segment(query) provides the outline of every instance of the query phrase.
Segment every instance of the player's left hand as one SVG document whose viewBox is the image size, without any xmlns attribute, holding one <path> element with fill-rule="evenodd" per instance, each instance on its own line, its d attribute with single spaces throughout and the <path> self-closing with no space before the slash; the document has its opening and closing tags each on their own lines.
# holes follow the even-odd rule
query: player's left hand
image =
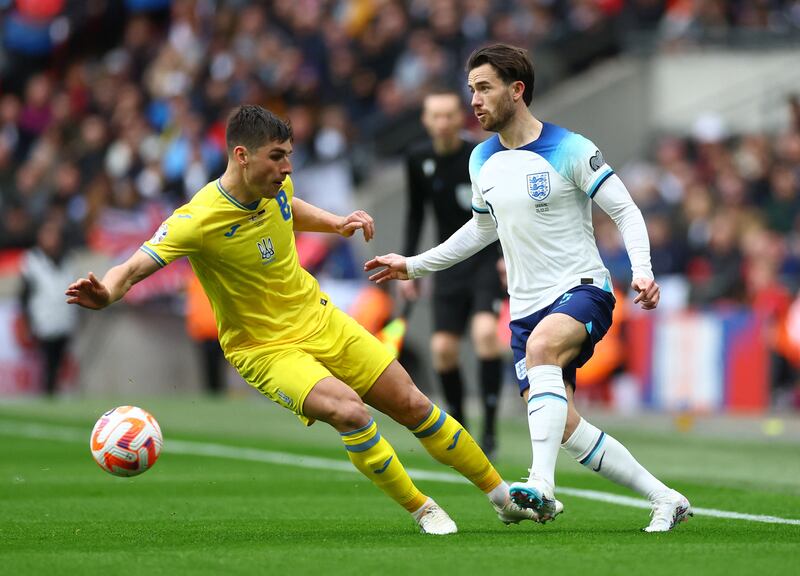
<svg viewBox="0 0 800 576">
<path fill-rule="evenodd" d="M 631 285 L 638 294 L 634 300 L 635 304 L 639 303 L 644 310 L 651 310 L 656 308 L 660 299 L 660 287 L 653 279 L 641 278 L 634 278 Z"/>
<path fill-rule="evenodd" d="M 344 237 L 349 237 L 353 235 L 355 231 L 361 229 L 363 232 L 365 241 L 369 242 L 374 236 L 374 220 L 368 213 L 362 210 L 358 210 L 341 219 L 337 228 L 337 232 Z"/>
</svg>

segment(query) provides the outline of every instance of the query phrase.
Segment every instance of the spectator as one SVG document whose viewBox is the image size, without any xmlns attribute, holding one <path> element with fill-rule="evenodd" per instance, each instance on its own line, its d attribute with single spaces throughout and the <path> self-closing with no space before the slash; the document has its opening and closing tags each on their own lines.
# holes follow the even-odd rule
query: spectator
<svg viewBox="0 0 800 576">
<path fill-rule="evenodd" d="M 767 223 L 770 229 L 783 234 L 788 234 L 794 227 L 800 208 L 800 179 L 797 172 L 788 164 L 783 163 L 775 165 L 769 179 L 771 193 L 765 207 Z"/>
<path fill-rule="evenodd" d="M 708 244 L 690 262 L 688 272 L 692 286 L 691 303 L 703 306 L 719 301 L 728 302 L 741 302 L 743 297 L 742 258 L 737 241 L 738 231 L 738 223 L 731 211 L 716 213 L 710 224 Z"/>
<path fill-rule="evenodd" d="M 107 3 L 105 11 L 91 12 L 80 2 L 55 2 L 32 30 L 23 30 L 10 5 L 0 10 L 8 22 L 3 31 L 17 33 L 0 47 L 0 155 L 0 249 L 21 250 L 36 243 L 35 222 L 57 217 L 71 245 L 85 242 L 111 253 L 119 237 L 150 228 L 156 211 L 146 206 L 178 204 L 217 171 L 224 154 L 224 120 L 229 108 L 244 101 L 266 103 L 295 122 L 295 161 L 311 184 L 299 188 L 302 194 L 316 192 L 336 210 L 351 202 L 352 184 L 375 154 L 396 154 L 421 135 L 416 119 L 422 96 L 432 83 L 462 82 L 461 62 L 466 52 L 492 38 L 514 41 L 538 51 L 537 92 L 549 81 L 615 52 L 633 33 L 658 30 L 667 50 L 710 41 L 719 42 L 741 33 L 787 36 L 800 30 L 797 1 L 777 0 L 754 2 L 633 0 L 629 1 L 401 0 L 345 2 L 318 0 L 256 2 L 245 0 L 134 0 Z M 693 303 L 711 305 L 721 300 L 752 302 L 748 274 L 757 268 L 732 240 L 750 221 L 761 220 L 783 249 L 772 273 L 792 291 L 800 285 L 800 98 L 789 98 L 790 120 L 781 134 L 732 134 L 719 116 L 702 113 L 688 139 L 672 135 L 657 141 L 653 161 L 641 160 L 626 180 L 637 203 L 649 214 L 654 267 L 691 282 Z M 623 266 L 618 239 L 598 222 L 598 241 L 610 266 Z M 60 41 L 48 37 L 51 18 L 67 20 L 73 37 Z"/>
<path fill-rule="evenodd" d="M 39 229 L 36 238 L 36 246 L 25 253 L 22 265 L 22 287 L 20 295 L 21 307 L 28 330 L 39 346 L 43 360 L 43 376 L 42 389 L 45 394 L 52 397 L 57 391 L 59 371 L 63 363 L 70 337 L 77 325 L 77 313 L 65 302 L 64 286 L 69 284 L 75 275 L 71 259 L 65 248 L 62 236 L 63 232 L 60 224 L 53 220 L 46 220 Z"/>
</svg>

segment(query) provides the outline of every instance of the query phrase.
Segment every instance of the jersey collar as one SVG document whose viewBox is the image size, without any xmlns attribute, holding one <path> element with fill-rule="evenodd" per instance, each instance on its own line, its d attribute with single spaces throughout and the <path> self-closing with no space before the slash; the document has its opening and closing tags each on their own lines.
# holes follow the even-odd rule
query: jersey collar
<svg viewBox="0 0 800 576">
<path fill-rule="evenodd" d="M 558 135 L 554 129 L 553 125 L 547 122 L 542 122 L 542 130 L 537 138 L 528 143 L 513 149 L 505 147 L 501 142 L 498 134 L 494 135 L 497 139 L 497 145 L 502 150 L 524 150 L 539 153 L 544 150 L 551 148 L 554 144 L 558 144 L 556 140 Z"/>
<path fill-rule="evenodd" d="M 221 179 L 217 179 L 216 184 L 218 191 L 230 202 L 237 207 L 243 210 L 253 211 L 253 210 L 257 209 L 260 203 L 260 199 L 253 202 L 247 205 L 243 204 L 237 200 L 230 194 L 225 190 L 221 183 Z"/>
</svg>

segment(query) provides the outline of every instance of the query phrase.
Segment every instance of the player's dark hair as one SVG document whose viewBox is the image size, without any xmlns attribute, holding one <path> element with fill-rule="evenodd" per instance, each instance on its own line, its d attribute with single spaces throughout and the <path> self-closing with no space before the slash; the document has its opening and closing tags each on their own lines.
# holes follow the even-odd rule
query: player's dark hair
<svg viewBox="0 0 800 576">
<path fill-rule="evenodd" d="M 229 155 L 235 146 L 243 146 L 252 152 L 271 141 L 282 142 L 292 139 L 292 131 L 290 125 L 268 110 L 256 105 L 242 105 L 233 111 L 228 120 L 226 130 L 226 144 Z"/>
<path fill-rule="evenodd" d="M 523 99 L 527 107 L 531 104 L 534 86 L 534 75 L 533 64 L 526 50 L 506 44 L 494 44 L 475 50 L 470 56 L 466 65 L 467 73 L 484 64 L 490 64 L 495 70 L 503 82 L 507 85 L 519 80 L 524 84 Z"/>
</svg>

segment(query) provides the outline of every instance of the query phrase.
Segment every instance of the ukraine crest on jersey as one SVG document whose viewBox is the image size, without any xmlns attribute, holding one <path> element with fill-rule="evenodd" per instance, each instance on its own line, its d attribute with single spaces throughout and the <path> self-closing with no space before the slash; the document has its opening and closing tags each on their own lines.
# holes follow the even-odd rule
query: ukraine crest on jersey
<svg viewBox="0 0 800 576">
<path fill-rule="evenodd" d="M 606 180 L 614 174 L 595 145 L 584 137 L 552 124 L 544 123 L 540 136 L 535 141 L 516 149 L 505 149 L 497 134 L 475 147 L 470 159 L 470 173 L 473 191 L 472 207 L 478 218 L 492 218 L 508 264 L 508 290 L 511 297 L 511 315 L 513 319 L 524 317 L 551 304 L 559 296 L 574 286 L 590 283 L 610 291 L 610 275 L 603 265 L 595 242 L 591 218 L 591 201 Z"/>
<path fill-rule="evenodd" d="M 288 175 L 276 199 L 262 199 L 250 205 L 243 205 L 225 191 L 219 180 L 213 181 L 197 192 L 190 202 L 179 208 L 162 224 L 152 239 L 144 243 L 141 249 L 163 267 L 181 256 L 187 256 L 214 309 L 221 345 L 226 352 L 267 344 L 282 344 L 301 341 L 318 330 L 330 307 L 316 280 L 300 266 L 295 245 L 291 204 L 293 197 L 293 184 Z"/>
</svg>

